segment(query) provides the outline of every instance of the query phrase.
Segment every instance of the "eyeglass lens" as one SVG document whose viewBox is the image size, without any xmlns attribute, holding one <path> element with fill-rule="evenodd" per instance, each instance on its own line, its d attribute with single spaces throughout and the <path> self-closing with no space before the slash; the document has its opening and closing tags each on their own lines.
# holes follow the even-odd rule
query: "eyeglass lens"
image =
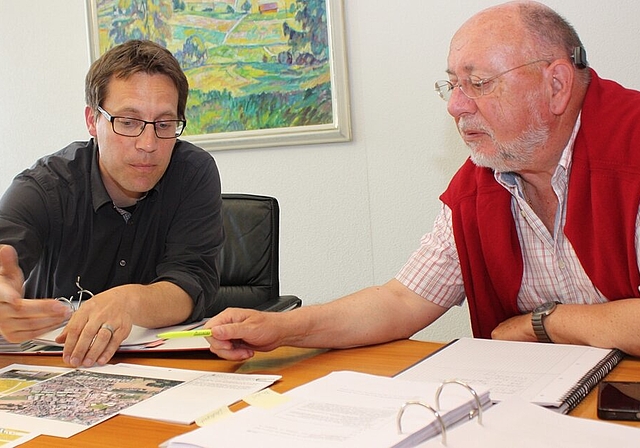
<svg viewBox="0 0 640 448">
<path fill-rule="evenodd" d="M 114 132 L 123 136 L 136 137 L 142 134 L 147 124 L 153 125 L 157 137 L 166 139 L 175 138 L 181 134 L 185 124 L 179 120 L 168 120 L 152 122 L 147 122 L 137 119 L 118 117 L 113 117 L 112 123 Z"/>
</svg>

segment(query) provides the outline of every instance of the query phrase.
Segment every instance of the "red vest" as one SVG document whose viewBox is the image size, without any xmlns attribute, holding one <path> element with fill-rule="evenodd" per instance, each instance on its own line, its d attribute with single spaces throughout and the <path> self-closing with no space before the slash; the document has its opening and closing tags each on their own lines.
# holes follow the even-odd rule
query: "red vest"
<svg viewBox="0 0 640 448">
<path fill-rule="evenodd" d="M 592 70 L 592 80 L 585 98 L 581 115 L 581 126 L 576 138 L 568 189 L 566 224 L 564 230 L 587 274 L 597 288 L 610 300 L 639 296 L 640 279 L 635 248 L 635 226 L 640 200 L 640 92 L 626 89 L 614 82 L 601 79 Z M 523 260 L 512 213 L 510 193 L 496 182 L 491 169 L 477 167 L 468 159 L 454 177 L 440 199 L 452 209 L 454 235 L 459 256 L 474 336 L 490 338 L 491 332 L 499 323 L 520 313 L 517 307 L 517 296 L 522 282 Z M 544 299 L 562 301 L 563 297 L 548 297 Z"/>
</svg>

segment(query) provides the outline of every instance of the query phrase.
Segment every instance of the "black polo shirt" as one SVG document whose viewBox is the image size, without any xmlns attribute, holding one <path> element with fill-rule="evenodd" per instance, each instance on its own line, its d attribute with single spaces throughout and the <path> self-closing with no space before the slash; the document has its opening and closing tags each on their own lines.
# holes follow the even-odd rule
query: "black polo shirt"
<svg viewBox="0 0 640 448">
<path fill-rule="evenodd" d="M 209 153 L 187 142 L 177 140 L 168 169 L 156 186 L 132 208 L 127 221 L 120 210 L 116 209 L 104 186 L 99 172 L 97 147 L 92 140 L 85 142 L 75 142 L 58 152 L 40 159 L 34 166 L 18 175 L 0 200 L 0 243 L 15 246 L 26 281 L 25 298 L 77 297 L 76 281 L 79 276 L 81 286 L 95 294 L 119 285 L 130 284 L 149 284 L 161 281 L 169 281 L 179 286 L 189 294 L 194 302 L 193 320 L 221 312 L 214 299 L 219 286 L 217 258 L 224 239 L 221 212 L 221 185 L 216 163 Z"/>
</svg>

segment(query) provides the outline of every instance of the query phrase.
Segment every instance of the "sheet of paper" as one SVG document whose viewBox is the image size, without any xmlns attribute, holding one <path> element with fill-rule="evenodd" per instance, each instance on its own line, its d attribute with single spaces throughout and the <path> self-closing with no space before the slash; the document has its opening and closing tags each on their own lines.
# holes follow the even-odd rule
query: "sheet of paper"
<svg viewBox="0 0 640 448">
<path fill-rule="evenodd" d="M 461 338 L 445 348 L 396 376 L 398 378 L 417 381 L 437 382 L 449 378 L 457 378 L 466 382 L 489 386 L 493 401 L 500 401 L 513 396 L 519 396 L 527 401 L 546 406 L 559 406 L 561 397 L 581 379 L 583 375 L 611 350 L 571 345 L 528 343 L 466 338 Z"/>
<path fill-rule="evenodd" d="M 53 369 L 41 366 L 12 365 L 0 370 L 0 377 L 5 383 L 5 391 L 0 400 L 0 420 L 4 426 L 61 437 L 70 437 L 115 415 L 123 409 L 182 383 L 180 380 L 165 379 L 157 376 L 136 376 L 125 371 L 121 373 L 99 372 L 95 369 Z"/>
<path fill-rule="evenodd" d="M 187 330 L 196 328 L 204 323 L 206 321 L 200 321 L 195 323 L 172 326 L 160 328 L 154 328 L 150 329 L 134 325 L 128 337 L 121 343 L 121 347 L 138 348 L 142 346 L 162 340 L 157 337 L 158 333 L 173 331 Z M 55 341 L 56 337 L 63 331 L 64 327 L 61 327 L 44 334 L 35 339 L 34 342 L 48 345 L 59 346 L 63 346 Z"/>
<path fill-rule="evenodd" d="M 636 447 L 640 442 L 640 428 L 631 427 L 609 422 L 579 418 L 561 414 L 527 402 L 519 398 L 513 397 L 493 406 L 484 413 L 482 426 L 473 421 L 469 421 L 447 431 L 447 448 L 565 448 L 586 448 Z M 443 448 L 439 437 L 418 445 L 423 448 Z"/>
<path fill-rule="evenodd" d="M 19 364 L 13 364 L 0 369 L 0 398 L 54 377 L 63 373 L 71 371 L 73 369 L 67 368 L 44 366 L 38 366 Z"/>
<path fill-rule="evenodd" d="M 12 448 L 23 444 L 39 435 L 39 433 L 26 431 L 12 427 L 0 426 L 0 448 Z"/>
<path fill-rule="evenodd" d="M 67 437 L 84 429 L 84 427 L 70 426 L 63 424 L 58 427 L 57 422 L 44 420 L 26 415 L 15 415 L 0 410 L 0 448 L 15 446 L 19 443 L 23 443 L 40 434 L 46 433 L 63 437 Z M 14 364 L 0 369 L 0 409 L 6 407 L 5 403 L 11 406 L 20 402 L 6 398 L 25 389 L 38 384 L 72 370 L 73 369 L 44 366 L 37 366 L 18 364 Z"/>
<path fill-rule="evenodd" d="M 150 376 L 156 374 L 163 378 L 178 376 L 186 381 L 172 390 L 168 390 L 149 399 L 134 405 L 119 412 L 125 415 L 183 424 L 189 424 L 221 407 L 228 406 L 239 401 L 246 396 L 268 387 L 281 378 L 281 375 L 258 375 L 210 372 L 142 366 L 121 363 L 114 366 L 105 366 L 105 368 L 138 375 L 143 374 Z"/>
<path fill-rule="evenodd" d="M 280 448 L 284 446 L 302 446 L 309 448 L 375 446 L 390 447 L 406 439 L 409 433 L 425 426 L 435 425 L 435 416 L 421 407 L 406 413 L 402 423 L 406 434 L 398 434 L 396 423 L 397 412 L 407 400 L 421 400 L 432 405 L 438 385 L 412 382 L 353 372 L 335 372 L 287 392 L 287 401 L 273 408 L 248 407 L 223 420 L 177 437 L 160 445 L 165 447 L 178 446 L 216 447 L 225 446 L 259 446 L 263 448 Z M 442 413 L 473 400 L 468 391 L 461 387 L 453 387 L 444 391 L 441 398 Z M 489 399 L 487 390 L 477 390 L 487 403 Z M 457 418 L 467 416 L 465 410 Z"/>
</svg>

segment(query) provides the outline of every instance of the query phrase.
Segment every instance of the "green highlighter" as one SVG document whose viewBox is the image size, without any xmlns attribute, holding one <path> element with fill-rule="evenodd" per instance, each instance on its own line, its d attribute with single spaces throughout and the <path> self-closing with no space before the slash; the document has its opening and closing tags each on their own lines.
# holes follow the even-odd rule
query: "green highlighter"
<svg viewBox="0 0 640 448">
<path fill-rule="evenodd" d="M 211 336 L 211 329 L 194 329 L 196 330 L 178 331 L 174 331 L 161 333 L 157 334 L 157 337 L 163 339 L 170 339 L 188 337 L 207 337 Z"/>
</svg>

